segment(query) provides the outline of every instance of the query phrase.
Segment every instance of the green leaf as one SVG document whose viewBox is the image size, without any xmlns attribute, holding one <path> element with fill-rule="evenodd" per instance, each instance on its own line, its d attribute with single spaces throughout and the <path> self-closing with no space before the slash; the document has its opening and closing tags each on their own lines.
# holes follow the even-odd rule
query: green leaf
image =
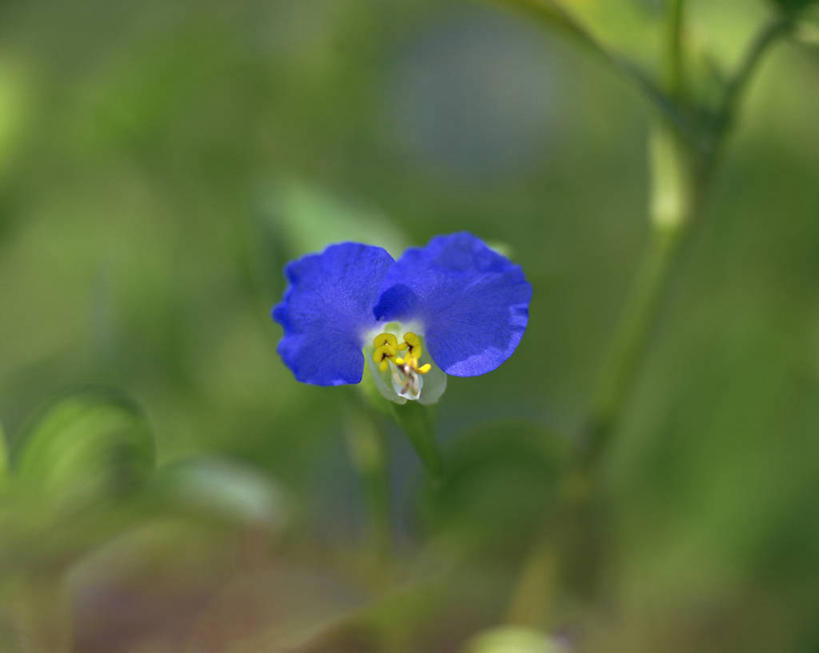
<svg viewBox="0 0 819 653">
<path fill-rule="evenodd" d="M 159 468 L 152 484 L 153 496 L 159 498 L 165 508 L 204 517 L 233 523 L 254 524 L 274 528 L 283 526 L 290 512 L 289 501 L 285 492 L 273 479 L 246 465 L 220 458 L 197 458 L 178 462 Z"/>
<path fill-rule="evenodd" d="M 286 243 L 289 256 L 298 256 L 323 250 L 329 244 L 347 241 L 362 242 L 383 247 L 395 257 L 399 256 L 406 245 L 406 236 L 380 212 L 371 208 L 359 206 L 336 196 L 320 188 L 301 182 L 289 182 L 281 185 L 270 195 L 265 203 L 264 210 L 268 223 L 278 238 Z"/>
<path fill-rule="evenodd" d="M 76 508 L 95 502 L 107 501 L 127 494 L 141 485 L 153 469 L 155 456 L 153 439 L 144 418 L 135 406 L 123 398 L 106 391 L 88 391 L 59 399 L 50 404 L 28 427 L 12 452 L 11 464 L 16 476 L 15 482 L 34 496 L 41 496 L 59 509 Z"/>
<path fill-rule="evenodd" d="M 559 653 L 565 649 L 543 634 L 532 629 L 510 626 L 497 628 L 481 633 L 470 642 L 466 649 L 466 653 Z"/>
<path fill-rule="evenodd" d="M 420 523 L 424 529 L 437 534 L 439 547 L 456 555 L 459 560 L 470 559 L 505 564 L 526 555 L 541 532 L 544 524 L 558 506 L 561 472 L 564 467 L 568 448 L 564 439 L 544 432 L 542 425 L 521 420 L 503 421 L 482 424 L 463 433 L 447 447 L 446 473 L 439 488 L 421 487 L 418 506 Z"/>
</svg>

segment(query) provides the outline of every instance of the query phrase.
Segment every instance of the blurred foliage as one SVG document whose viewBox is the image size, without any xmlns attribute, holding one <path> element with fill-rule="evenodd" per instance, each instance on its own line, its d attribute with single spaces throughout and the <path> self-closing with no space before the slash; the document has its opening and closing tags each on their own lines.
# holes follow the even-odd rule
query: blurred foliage
<svg viewBox="0 0 819 653">
<path fill-rule="evenodd" d="M 819 56 L 809 45 L 815 7 L 800 13 L 797 38 L 772 49 L 753 80 L 701 220 L 686 243 L 635 391 L 605 459 L 589 516 L 599 522 L 595 540 L 577 548 L 572 573 L 552 569 L 552 555 L 577 525 L 555 516 L 567 457 L 648 233 L 646 140 L 649 111 L 642 95 L 570 35 L 494 2 L 323 0 L 82 3 L 7 2 L 0 5 L 0 342 L 0 613 L 0 651 L 98 652 L 385 651 L 815 651 L 819 640 L 819 526 L 814 505 L 819 487 L 819 314 L 815 284 L 819 267 L 819 120 Z M 438 483 L 427 477 L 405 435 L 370 411 L 355 388 L 314 388 L 297 384 L 274 352 L 280 332 L 268 313 L 284 291 L 284 263 L 335 240 L 366 240 L 397 253 L 434 235 L 463 229 L 509 246 L 535 288 L 529 330 L 514 357 L 485 378 L 451 378 L 437 415 L 445 473 Z M 689 1 L 685 33 L 690 92 L 714 107 L 753 35 L 777 13 L 768 0 Z M 657 76 L 667 3 L 660 0 L 566 0 L 561 6 L 600 43 Z M 598 602 L 588 602 L 579 585 L 560 596 L 546 590 L 555 577 L 582 577 L 584 569 L 601 571 Z"/>
<path fill-rule="evenodd" d="M 800 12 L 816 2 L 816 0 L 770 0 L 776 5 L 786 12 L 795 13 Z"/>
<path fill-rule="evenodd" d="M 154 448 L 152 436 L 135 408 L 112 398 L 78 394 L 59 401 L 38 417 L 17 442 L 12 462 L 17 482 L 26 486 L 27 491 L 45 496 L 55 511 L 71 511 L 82 504 L 125 494 L 143 481 L 154 467 Z"/>
</svg>

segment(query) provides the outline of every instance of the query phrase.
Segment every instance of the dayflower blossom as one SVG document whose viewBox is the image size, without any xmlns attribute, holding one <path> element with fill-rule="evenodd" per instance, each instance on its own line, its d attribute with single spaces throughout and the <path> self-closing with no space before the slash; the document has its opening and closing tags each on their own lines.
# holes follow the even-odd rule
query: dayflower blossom
<svg viewBox="0 0 819 653">
<path fill-rule="evenodd" d="M 521 268 L 467 232 L 434 237 L 425 248 L 408 248 L 396 262 L 383 248 L 350 242 L 328 246 L 322 253 L 307 255 L 286 265 L 285 272 L 289 285 L 282 301 L 272 311 L 273 319 L 283 327 L 284 335 L 277 348 L 282 359 L 300 382 L 324 386 L 361 383 L 366 364 L 382 396 L 401 404 L 410 399 L 433 404 L 446 388 L 446 376 L 478 376 L 496 369 L 516 350 L 526 328 L 532 290 Z"/>
</svg>

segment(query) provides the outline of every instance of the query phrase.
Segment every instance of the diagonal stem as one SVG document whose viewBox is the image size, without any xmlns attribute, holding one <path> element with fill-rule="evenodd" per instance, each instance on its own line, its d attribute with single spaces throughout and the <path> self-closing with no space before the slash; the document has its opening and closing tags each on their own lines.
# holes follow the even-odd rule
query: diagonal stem
<svg viewBox="0 0 819 653">
<path fill-rule="evenodd" d="M 499 4 L 514 7 L 531 15 L 537 19 L 564 32 L 587 50 L 609 65 L 622 76 L 634 84 L 643 95 L 680 131 L 687 134 L 693 139 L 699 138 L 698 131 L 691 115 L 634 62 L 614 50 L 594 36 L 588 29 L 557 0 L 493 0 Z M 682 7 L 682 0 L 673 0 Z"/>
<path fill-rule="evenodd" d="M 737 70 L 727 84 L 720 104 L 715 114 L 714 128 L 715 140 L 721 141 L 734 123 L 744 92 L 762 60 L 765 53 L 781 38 L 791 33 L 794 28 L 794 19 L 789 16 L 779 16 L 766 23 L 759 31 L 750 44 Z"/>
</svg>

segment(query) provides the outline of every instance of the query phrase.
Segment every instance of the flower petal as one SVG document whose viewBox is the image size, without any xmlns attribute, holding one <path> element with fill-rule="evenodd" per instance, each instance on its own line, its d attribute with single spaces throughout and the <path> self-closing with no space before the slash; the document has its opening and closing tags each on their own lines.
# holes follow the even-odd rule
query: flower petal
<svg viewBox="0 0 819 653">
<path fill-rule="evenodd" d="M 418 319 L 424 324 L 426 341 L 431 357 L 448 374 L 458 376 L 476 376 L 495 370 L 514 352 L 526 328 L 532 289 L 520 267 L 489 248 L 479 239 L 467 232 L 433 238 L 425 248 L 409 248 L 387 273 L 383 286 L 384 290 L 374 310 L 375 318 L 390 320 Z"/>
<path fill-rule="evenodd" d="M 395 261 L 383 248 L 354 243 L 343 243 L 327 247 L 322 253 L 308 255 L 288 264 L 284 271 L 290 284 L 281 303 L 274 307 L 271 317 L 284 328 L 284 336 L 277 347 L 280 355 L 299 381 L 324 386 L 360 383 L 364 365 L 362 349 L 365 332 L 375 324 L 372 308 L 378 297 L 383 278 Z"/>
</svg>

